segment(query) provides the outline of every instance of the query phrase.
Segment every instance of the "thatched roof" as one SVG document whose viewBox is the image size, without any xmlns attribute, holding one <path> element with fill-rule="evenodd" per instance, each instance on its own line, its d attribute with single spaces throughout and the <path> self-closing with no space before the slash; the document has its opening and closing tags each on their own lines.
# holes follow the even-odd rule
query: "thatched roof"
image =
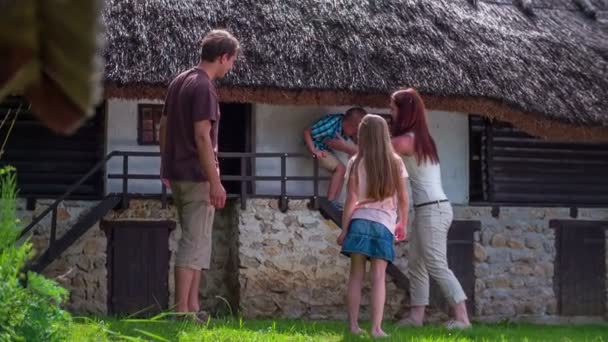
<svg viewBox="0 0 608 342">
<path fill-rule="evenodd" d="M 216 1 L 194 0 L 109 0 L 104 14 L 109 34 L 106 55 L 106 96 L 135 98 L 162 97 L 168 81 L 181 70 L 196 64 L 198 56 L 197 42 L 210 28 L 227 28 L 241 40 L 243 52 L 231 74 L 219 83 L 223 100 L 274 103 L 387 105 L 387 93 L 401 86 L 414 86 L 424 94 L 430 108 L 478 113 L 512 122 L 532 133 L 545 136 L 584 139 L 608 139 L 608 0 L 265 0 L 234 0 Z"/>
</svg>

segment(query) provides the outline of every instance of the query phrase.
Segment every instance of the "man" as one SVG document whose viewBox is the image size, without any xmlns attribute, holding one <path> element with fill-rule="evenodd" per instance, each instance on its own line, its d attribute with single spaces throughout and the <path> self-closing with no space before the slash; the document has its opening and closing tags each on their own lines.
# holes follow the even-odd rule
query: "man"
<svg viewBox="0 0 608 342">
<path fill-rule="evenodd" d="M 222 77 L 231 70 L 240 48 L 237 39 L 224 30 L 213 30 L 204 37 L 201 44 L 200 62 L 197 66 L 181 73 L 169 85 L 160 125 L 161 177 L 170 181 L 174 201 L 177 208 L 182 234 L 176 254 L 175 267 L 176 311 L 182 313 L 196 313 L 197 321 L 204 322 L 209 316 L 204 312 L 200 311 L 199 292 L 201 277 L 201 270 L 209 269 L 212 244 L 212 231 L 215 208 L 224 208 L 226 193 L 221 184 L 217 154 L 218 128 L 220 119 L 219 102 L 213 80 Z"/>
</svg>

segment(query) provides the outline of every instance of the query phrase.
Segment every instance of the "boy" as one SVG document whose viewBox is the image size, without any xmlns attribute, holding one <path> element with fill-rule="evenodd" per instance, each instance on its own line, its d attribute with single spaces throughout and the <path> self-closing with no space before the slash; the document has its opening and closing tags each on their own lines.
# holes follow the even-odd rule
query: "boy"
<svg viewBox="0 0 608 342">
<path fill-rule="evenodd" d="M 350 156 L 356 154 L 357 150 L 357 146 L 346 141 L 346 137 L 356 141 L 358 126 L 361 120 L 366 114 L 365 110 L 360 107 L 354 107 L 347 110 L 345 114 L 334 114 L 328 115 L 318 120 L 309 127 L 304 130 L 304 138 L 308 148 L 319 160 L 319 164 L 325 169 L 332 173 L 327 196 L 328 200 L 335 206 L 341 210 L 342 205 L 336 200 L 342 188 L 346 169 L 345 165 L 335 156 L 334 150 L 346 153 Z"/>
</svg>

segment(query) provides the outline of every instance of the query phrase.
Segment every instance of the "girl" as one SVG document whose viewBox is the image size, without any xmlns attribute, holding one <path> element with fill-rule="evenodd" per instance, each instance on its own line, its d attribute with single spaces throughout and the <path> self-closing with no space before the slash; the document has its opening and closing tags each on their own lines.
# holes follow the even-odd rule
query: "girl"
<svg viewBox="0 0 608 342">
<path fill-rule="evenodd" d="M 393 242 L 395 235 L 399 241 L 405 238 L 405 229 L 407 221 L 408 205 L 406 182 L 407 173 L 400 157 L 394 153 L 391 143 L 387 123 L 382 117 L 375 115 L 366 115 L 360 123 L 358 133 L 359 148 L 357 153 L 349 162 L 346 170 L 347 196 L 342 221 L 344 227 L 338 239 L 338 244 L 342 246 L 342 253 L 350 257 L 351 263 L 347 297 L 348 316 L 351 333 L 362 334 L 358 321 L 362 282 L 365 272 L 366 259 L 371 259 L 372 292 L 371 297 L 371 336 L 382 337 L 388 336 L 381 328 L 385 298 L 385 278 L 387 263 L 393 262 L 394 256 Z M 398 208 L 400 224 L 396 226 Z"/>
<path fill-rule="evenodd" d="M 445 324 L 448 329 L 463 329 L 471 326 L 468 316 L 465 302 L 467 298 L 460 284 L 448 266 L 446 253 L 447 245 L 447 234 L 453 218 L 452 208 L 442 188 L 440 166 L 436 146 L 428 128 L 424 104 L 416 90 L 411 88 L 394 92 L 391 97 L 391 111 L 393 118 L 392 133 L 393 137 L 392 141 L 395 151 L 403 156 L 409 175 L 415 212 L 414 222 L 410 236 L 409 269 L 411 308 L 409 316 L 398 322 L 399 325 L 422 326 L 426 307 L 429 303 L 429 275 L 436 280 L 452 308 L 455 319 Z"/>
</svg>

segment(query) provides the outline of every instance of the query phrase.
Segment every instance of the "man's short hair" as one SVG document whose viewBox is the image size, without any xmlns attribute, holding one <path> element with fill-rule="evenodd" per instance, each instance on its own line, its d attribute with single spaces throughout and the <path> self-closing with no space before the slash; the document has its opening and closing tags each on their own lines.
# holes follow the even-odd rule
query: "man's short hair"
<svg viewBox="0 0 608 342">
<path fill-rule="evenodd" d="M 352 107 L 345 112 L 344 119 L 346 120 L 350 120 L 354 118 L 361 118 L 367 114 L 367 113 L 364 108 L 360 107 Z"/>
<path fill-rule="evenodd" d="M 234 56 L 239 51 L 240 47 L 238 40 L 230 33 L 224 30 L 212 30 L 201 40 L 201 53 L 200 55 L 201 61 L 213 62 L 223 55 Z"/>
</svg>

